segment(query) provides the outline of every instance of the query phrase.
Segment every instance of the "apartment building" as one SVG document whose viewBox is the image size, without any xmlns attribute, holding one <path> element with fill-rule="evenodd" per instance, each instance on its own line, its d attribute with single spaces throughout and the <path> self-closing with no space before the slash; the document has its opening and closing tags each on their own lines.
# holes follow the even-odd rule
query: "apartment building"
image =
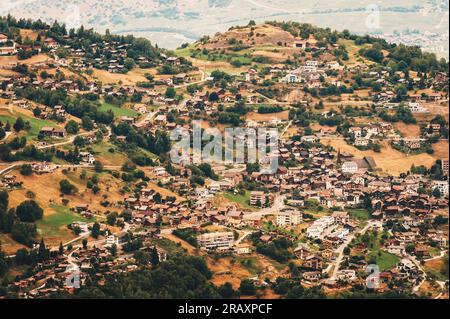
<svg viewBox="0 0 450 319">
<path fill-rule="evenodd" d="M 231 248 L 234 242 L 234 236 L 232 232 L 215 232 L 213 233 L 208 233 L 202 234 L 197 236 L 197 241 L 200 247 L 207 250 L 214 249 L 226 250 Z"/>
<path fill-rule="evenodd" d="M 279 226 L 295 226 L 302 222 L 302 213 L 298 211 L 294 210 L 285 210 L 287 211 L 282 211 L 277 214 L 276 219 L 276 224 Z"/>
</svg>

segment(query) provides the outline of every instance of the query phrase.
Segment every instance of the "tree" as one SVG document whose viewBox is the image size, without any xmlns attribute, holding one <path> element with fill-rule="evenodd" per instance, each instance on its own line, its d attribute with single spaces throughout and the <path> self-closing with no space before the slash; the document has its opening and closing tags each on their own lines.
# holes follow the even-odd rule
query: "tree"
<svg viewBox="0 0 450 319">
<path fill-rule="evenodd" d="M 112 226 L 115 225 L 117 218 L 118 215 L 117 212 L 112 212 L 108 214 L 106 218 L 107 220 L 108 225 Z"/>
<path fill-rule="evenodd" d="M 16 214 L 20 221 L 25 222 L 33 222 L 42 218 L 43 216 L 43 209 L 33 200 L 28 200 L 23 202 L 18 206 L 16 208 Z"/>
<path fill-rule="evenodd" d="M 176 92 L 174 88 L 173 87 L 169 87 L 166 89 L 165 96 L 167 98 L 174 98 L 176 96 Z"/>
<path fill-rule="evenodd" d="M 72 184 L 66 179 L 62 180 L 61 180 L 59 184 L 60 184 L 60 189 L 61 193 L 68 195 L 72 195 L 78 192 L 78 190 L 76 186 Z"/>
<path fill-rule="evenodd" d="M 79 131 L 79 124 L 73 120 L 71 120 L 66 124 L 65 128 L 66 132 L 70 134 L 77 134 Z"/>
<path fill-rule="evenodd" d="M 147 265 L 150 261 L 150 257 L 148 253 L 143 251 L 138 250 L 138 251 L 135 252 L 133 256 L 136 261 L 139 265 Z"/>
<path fill-rule="evenodd" d="M 97 222 L 96 221 L 92 227 L 91 234 L 92 237 L 97 239 L 99 237 L 100 233 L 100 224 Z"/>
<path fill-rule="evenodd" d="M 437 187 L 433 189 L 432 195 L 437 198 L 440 198 L 441 197 L 441 193 L 439 189 Z"/>
<path fill-rule="evenodd" d="M 344 248 L 343 251 L 344 255 L 348 255 L 346 256 L 350 255 L 350 251 L 351 251 L 349 247 L 348 246 Z"/>
<path fill-rule="evenodd" d="M 18 117 L 16 120 L 15 125 L 14 123 L 13 127 L 16 132 L 20 132 L 25 126 L 25 124 L 22 118 L 23 117 Z"/>
<path fill-rule="evenodd" d="M 232 298 L 234 297 L 236 293 L 233 288 L 231 284 L 228 282 L 226 282 L 226 283 L 219 287 L 218 290 L 219 293 L 223 298 L 228 299 Z"/>
<path fill-rule="evenodd" d="M 32 246 L 35 242 L 35 238 L 37 234 L 36 225 L 32 223 L 28 223 L 17 221 L 15 221 L 12 227 L 11 231 L 11 235 L 14 240 L 29 247 L 33 247 Z"/>
<path fill-rule="evenodd" d="M 94 124 L 92 120 L 89 116 L 83 116 L 82 119 L 82 126 L 86 131 L 90 131 L 94 129 Z"/>
<path fill-rule="evenodd" d="M 83 237 L 82 242 L 83 249 L 87 249 L 88 241 L 85 237 L 84 239 Z"/>
<path fill-rule="evenodd" d="M 103 165 L 100 161 L 96 160 L 94 164 L 94 170 L 99 173 L 101 173 L 103 170 Z"/>
<path fill-rule="evenodd" d="M 158 265 L 160 261 L 159 259 L 159 255 L 156 246 L 154 246 L 151 251 L 150 256 L 150 261 L 153 266 L 154 266 Z"/>
<path fill-rule="evenodd" d="M 33 172 L 32 168 L 30 164 L 23 164 L 20 169 L 20 173 L 25 176 L 28 176 L 32 174 Z"/>
<path fill-rule="evenodd" d="M 251 295 L 255 295 L 256 291 L 256 287 L 254 285 L 253 281 L 252 281 L 248 279 L 245 279 L 241 281 L 239 289 L 241 295 L 246 295 L 250 296 Z"/>
<path fill-rule="evenodd" d="M 116 244 L 112 244 L 110 248 L 110 252 L 112 256 L 116 256 L 117 255 L 117 251 L 118 249 Z"/>
</svg>

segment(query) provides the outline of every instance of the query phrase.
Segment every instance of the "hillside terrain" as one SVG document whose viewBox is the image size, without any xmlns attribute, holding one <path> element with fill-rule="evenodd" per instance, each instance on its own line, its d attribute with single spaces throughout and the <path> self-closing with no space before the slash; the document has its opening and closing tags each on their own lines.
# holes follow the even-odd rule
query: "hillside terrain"
<svg viewBox="0 0 450 319">
<path fill-rule="evenodd" d="M 252 21 L 197 38 L 173 51 L 163 49 L 138 35 L 122 35 L 52 22 L 36 21 L 8 16 L 0 18 L 0 225 L 0 298 L 307 298 L 448 298 L 448 278 L 449 61 L 417 47 L 392 43 L 381 38 L 291 21 Z M 134 5 L 153 13 L 156 8 L 170 8 L 175 1 L 135 1 L 101 7 L 112 12 Z M 376 265 L 380 271 L 374 289 L 367 285 L 371 277 L 365 271 L 367 265 Z M 233 7 L 234 1 L 200 2 L 219 11 Z M 66 285 L 65 276 L 76 275 L 82 280 L 79 290 Z M 275 2 L 244 2 L 265 9 Z M 233 130 L 232 144 L 221 136 Z M 183 11 L 196 3 L 184 2 Z M 233 155 L 224 161 L 222 152 Z M 88 1 L 74 2 L 88 7 Z M 270 128 L 275 137 L 262 130 Z M 170 9 L 164 16 L 173 19 Z M 44 8 L 48 1 L 36 2 Z M 276 162 L 275 170 L 266 166 Z M 411 0 L 411 12 L 417 9 Z"/>
<path fill-rule="evenodd" d="M 159 0 L 145 1 L 139 0 L 125 1 L 75 0 L 68 7 L 64 1 L 56 0 L 15 0 L 0 3 L 0 14 L 10 13 L 18 17 L 32 18 L 40 17 L 49 22 L 55 17 L 70 26 L 78 27 L 82 24 L 103 31 L 107 29 L 120 34 L 131 33 L 148 38 L 162 47 L 175 48 L 185 42 L 191 42 L 206 34 L 210 36 L 232 26 L 244 24 L 253 19 L 259 23 L 269 20 L 295 20 L 340 30 L 347 29 L 360 34 L 369 33 L 385 37 L 392 41 L 398 41 L 408 44 L 419 44 L 426 50 L 448 57 L 448 1 L 426 1 L 410 0 L 380 1 L 376 3 L 369 1 L 359 1 L 357 5 L 344 0 L 306 2 L 308 1 L 286 0 L 279 1 L 267 0 L 198 0 L 194 1 L 174 0 L 168 1 Z M 377 15 L 371 15 L 374 10 L 378 10 Z"/>
</svg>

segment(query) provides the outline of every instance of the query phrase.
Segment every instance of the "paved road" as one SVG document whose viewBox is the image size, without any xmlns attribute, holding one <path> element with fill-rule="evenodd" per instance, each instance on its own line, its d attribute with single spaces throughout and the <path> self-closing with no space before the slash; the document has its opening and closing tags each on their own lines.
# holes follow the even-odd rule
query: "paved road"
<svg viewBox="0 0 450 319">
<path fill-rule="evenodd" d="M 240 244 L 247 236 L 253 233 L 253 231 L 248 230 L 244 230 L 243 232 L 244 234 L 239 238 L 238 239 L 234 244 L 235 246 Z"/>
<path fill-rule="evenodd" d="M 344 242 L 336 251 L 338 253 L 338 257 L 336 259 L 334 263 L 330 264 L 330 269 L 333 265 L 334 267 L 333 272 L 331 276 L 330 275 L 330 279 L 335 280 L 340 265 L 344 256 L 344 248 L 348 246 L 355 237 L 356 233 L 358 233 L 362 235 L 370 228 L 371 228 L 376 225 L 378 225 L 381 223 L 378 221 L 369 221 L 367 225 L 362 229 L 359 231 L 348 236 L 346 240 Z"/>
<path fill-rule="evenodd" d="M 196 84 L 200 84 L 204 82 L 206 82 L 206 75 L 204 71 L 200 70 L 199 71 L 201 74 L 201 80 L 193 82 L 186 83 L 179 85 L 173 87 L 175 88 L 179 88 L 186 87 L 190 85 Z"/>
<path fill-rule="evenodd" d="M 286 195 L 277 195 L 274 200 L 274 204 L 270 207 L 262 209 L 258 211 L 254 212 L 244 215 L 244 218 L 259 218 L 267 215 L 271 215 L 275 214 L 285 207 L 284 202 L 285 198 L 286 200 Z"/>
</svg>

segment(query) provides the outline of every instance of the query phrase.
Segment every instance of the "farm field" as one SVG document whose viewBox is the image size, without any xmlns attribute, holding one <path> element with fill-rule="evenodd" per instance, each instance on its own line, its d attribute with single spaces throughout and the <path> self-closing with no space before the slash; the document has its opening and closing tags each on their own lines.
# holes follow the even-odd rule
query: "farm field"
<svg viewBox="0 0 450 319">
<path fill-rule="evenodd" d="M 103 102 L 99 108 L 99 110 L 105 112 L 111 110 L 114 114 L 117 117 L 126 116 L 130 117 L 134 117 L 139 115 L 140 114 L 132 109 L 123 106 L 121 107 L 117 106 L 104 102 Z"/>
<path fill-rule="evenodd" d="M 377 166 L 383 173 L 397 175 L 410 169 L 413 164 L 416 165 L 419 163 L 427 167 L 431 167 L 437 159 L 442 159 L 435 154 L 431 155 L 425 153 L 414 155 L 408 155 L 392 148 L 387 142 L 383 142 L 381 152 L 379 153 L 372 151 L 361 151 L 354 147 L 348 144 L 342 139 L 336 139 L 322 138 L 321 141 L 324 145 L 329 145 L 342 152 L 348 152 L 353 154 L 357 157 L 372 156 L 376 162 Z M 440 148 L 443 148 L 441 144 Z"/>
<path fill-rule="evenodd" d="M 36 225 L 37 225 L 38 236 L 44 236 L 47 243 L 51 244 L 55 246 L 59 244 L 59 242 L 66 242 L 76 237 L 66 226 L 76 221 L 81 222 L 94 222 L 96 219 L 87 219 L 78 214 L 73 212 L 67 207 L 60 205 L 53 204 L 49 206 L 53 212 L 46 216 L 41 220 L 37 221 Z"/>
<path fill-rule="evenodd" d="M 123 163 L 127 161 L 127 156 L 123 153 L 119 151 L 117 147 L 113 144 L 105 141 L 99 143 L 93 144 L 91 147 L 93 151 L 93 155 L 104 165 L 110 165 L 119 166 L 123 164 Z M 112 152 L 109 150 L 113 150 Z"/>
<path fill-rule="evenodd" d="M 397 122 L 399 123 L 395 123 L 394 126 L 404 137 L 409 138 L 416 138 L 420 136 L 420 128 L 418 125 L 412 124 L 406 124 L 402 122 Z"/>
<path fill-rule="evenodd" d="M 78 188 L 78 193 L 74 195 L 64 195 L 64 198 L 69 200 L 68 206 L 71 207 L 81 204 L 88 204 L 92 211 L 100 213 L 107 211 L 109 209 L 102 206 L 100 202 L 104 200 L 103 195 L 105 195 L 107 200 L 111 202 L 121 201 L 123 197 L 119 192 L 122 182 L 118 180 L 106 173 L 99 174 L 101 191 L 97 194 L 93 194 L 91 190 L 87 189 L 86 185 L 86 181 L 81 180 L 80 176 L 82 169 L 70 170 L 65 176 L 60 169 L 51 174 L 37 176 L 33 174 L 29 176 L 23 176 L 16 170 L 10 173 L 16 176 L 18 181 L 23 183 L 21 189 L 14 190 L 9 193 L 10 203 L 10 207 L 15 207 L 27 199 L 27 192 L 30 191 L 35 194 L 35 199 L 44 210 L 44 216 L 50 215 L 54 212 L 53 205 L 62 205 L 59 186 L 59 182 L 64 179 L 68 180 Z M 93 175 L 92 170 L 86 169 L 88 178 Z"/>
<path fill-rule="evenodd" d="M 30 123 L 30 131 L 22 131 L 18 134 L 14 133 L 13 136 L 20 136 L 24 135 L 31 139 L 35 139 L 38 135 L 40 130 L 43 126 L 57 127 L 61 127 L 61 126 L 52 121 L 39 119 L 25 114 L 28 113 L 24 110 L 11 112 L 11 110 L 0 109 L 0 120 L 3 124 L 9 121 L 12 127 L 18 117 L 22 117 L 23 120 Z"/>
<path fill-rule="evenodd" d="M 238 204 L 241 208 L 248 209 L 254 209 L 254 207 L 249 204 L 250 194 L 249 190 L 244 193 L 246 194 L 240 195 L 242 194 L 236 194 L 236 195 L 229 192 L 224 192 L 222 195 L 225 199 L 233 203 L 234 203 Z"/>
<path fill-rule="evenodd" d="M 288 110 L 275 113 L 261 114 L 257 112 L 251 112 L 247 114 L 246 119 L 248 120 L 252 120 L 256 122 L 267 122 L 274 119 L 280 120 L 284 120 L 284 121 L 288 120 L 289 116 L 289 111 Z"/>
</svg>

